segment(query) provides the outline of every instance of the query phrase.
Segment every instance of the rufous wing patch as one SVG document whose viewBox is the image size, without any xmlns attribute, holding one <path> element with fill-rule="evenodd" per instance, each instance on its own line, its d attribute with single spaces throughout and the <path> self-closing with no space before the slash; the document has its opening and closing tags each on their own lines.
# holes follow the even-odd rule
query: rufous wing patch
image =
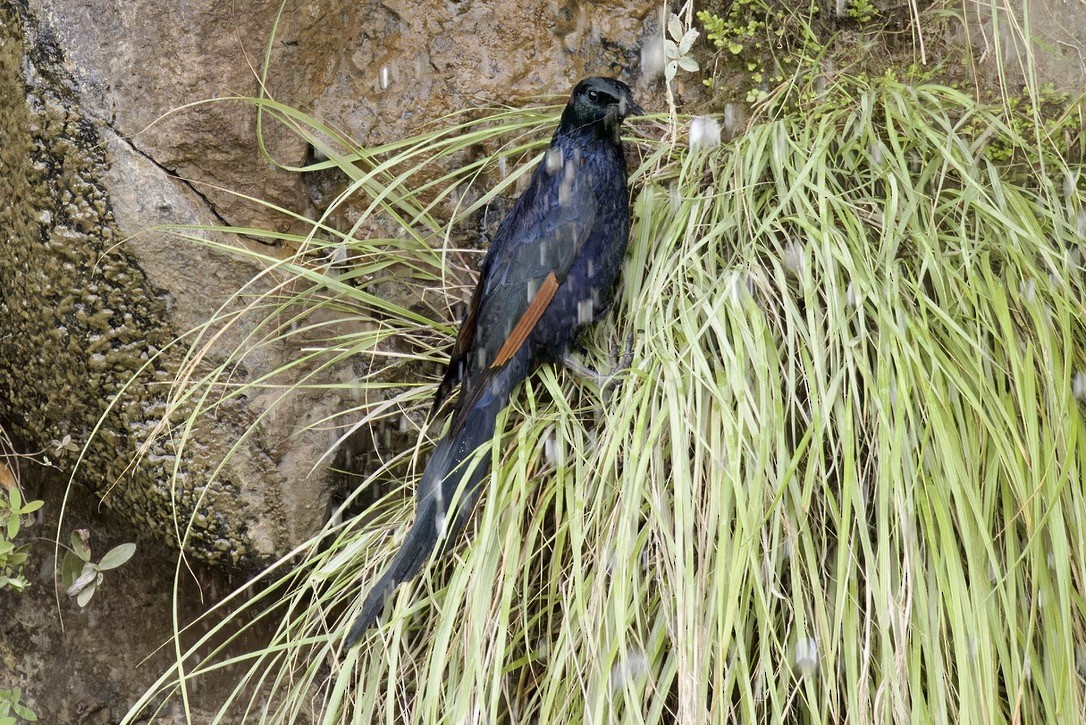
<svg viewBox="0 0 1086 725">
<path fill-rule="evenodd" d="M 499 350 L 490 367 L 495 368 L 506 364 L 517 352 L 523 344 L 552 300 L 559 286 L 555 273 L 551 271 L 545 279 L 534 297 Z"/>
</svg>

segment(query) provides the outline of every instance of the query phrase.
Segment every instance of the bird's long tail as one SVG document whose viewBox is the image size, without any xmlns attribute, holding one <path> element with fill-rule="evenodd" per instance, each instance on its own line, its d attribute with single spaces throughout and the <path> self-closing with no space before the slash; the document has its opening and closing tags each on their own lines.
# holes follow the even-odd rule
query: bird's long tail
<svg viewBox="0 0 1086 725">
<path fill-rule="evenodd" d="M 387 599 L 400 584 L 413 578 L 438 548 L 453 540 L 470 515 L 479 491 L 479 485 L 489 470 L 489 456 L 474 457 L 473 453 L 493 437 L 497 415 L 505 407 L 513 388 L 529 373 L 529 357 L 525 348 L 501 368 L 487 370 L 464 384 L 447 434 L 437 445 L 428 462 L 419 484 L 416 516 L 390 566 L 367 595 L 360 614 L 347 635 L 346 646 L 351 647 L 380 615 Z"/>
</svg>

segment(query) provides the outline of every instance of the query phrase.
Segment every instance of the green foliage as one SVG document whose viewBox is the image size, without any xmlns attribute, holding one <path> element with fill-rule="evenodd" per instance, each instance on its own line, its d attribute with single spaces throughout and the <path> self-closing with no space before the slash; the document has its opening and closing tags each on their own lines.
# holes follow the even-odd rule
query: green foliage
<svg viewBox="0 0 1086 725">
<path fill-rule="evenodd" d="M 1046 84 L 1033 93 L 1024 88 L 1020 94 L 1008 98 L 1005 104 L 1006 118 L 1012 134 L 993 133 L 992 128 L 974 119 L 964 131 L 975 139 L 979 151 L 987 158 L 996 163 L 1007 166 L 1032 163 L 1037 160 L 1029 149 L 1040 148 L 1045 152 L 1039 161 L 1051 164 L 1068 157 L 1082 158 L 1083 129 L 1080 105 L 1070 105 L 1070 94 L 1056 91 L 1052 84 Z M 1035 142 L 1025 148 L 1013 139 L 1028 139 Z"/>
<path fill-rule="evenodd" d="M 15 540 L 19 533 L 22 523 L 22 518 L 36 511 L 43 505 L 43 501 L 39 500 L 23 503 L 20 491 L 16 486 L 8 490 L 0 489 L 0 500 L 0 589 L 9 588 L 20 591 L 30 585 L 23 573 L 29 550 L 29 544 L 16 545 Z"/>
<path fill-rule="evenodd" d="M 137 546 L 133 543 L 122 544 L 110 549 L 97 564 L 91 560 L 92 555 L 89 543 L 89 533 L 84 530 L 76 530 L 70 535 L 71 546 L 63 558 L 61 572 L 61 583 L 66 589 L 67 595 L 74 598 L 80 608 L 86 606 L 95 594 L 104 577 L 104 572 L 119 567 L 128 561 L 135 552 Z"/>
<path fill-rule="evenodd" d="M 861 24 L 865 24 L 871 22 L 879 12 L 871 0 L 850 0 L 847 9 L 847 15 Z"/>
<path fill-rule="evenodd" d="M 725 147 L 695 152 L 648 137 L 635 138 L 642 161 L 633 175 L 635 222 L 616 311 L 585 340 L 593 364 L 633 331 L 635 363 L 609 395 L 546 366 L 516 395 L 501 436 L 482 452 L 495 460 L 470 538 L 392 601 L 382 626 L 350 653 L 338 649 L 363 589 L 383 568 L 412 509 L 414 450 L 405 451 L 370 478 L 401 477 L 402 489 L 378 503 L 363 520 L 331 525 L 301 553 L 266 572 L 271 585 L 195 641 L 132 710 L 145 716 L 207 679 L 243 669 L 222 720 L 355 722 L 491 720 L 521 722 L 894 722 L 1055 722 L 1086 707 L 1075 658 L 1085 645 L 1079 575 L 1086 563 L 1086 429 L 1081 398 L 1086 397 L 1086 290 L 1079 223 L 1081 168 L 1059 164 L 1044 138 L 1019 134 L 1006 112 L 939 85 L 908 85 L 885 74 L 839 80 L 801 110 L 783 96 L 770 97 L 767 118 Z M 446 241 L 469 216 L 402 215 L 423 185 L 432 195 L 459 188 L 508 157 L 514 178 L 529 170 L 555 118 L 502 112 L 458 132 L 499 151 L 466 171 L 460 165 L 437 182 L 427 160 L 443 157 L 453 140 L 445 131 L 338 158 L 360 193 L 372 193 L 382 167 L 404 170 L 398 182 L 379 185 L 386 208 Z M 382 333 L 329 339 L 329 345 L 380 360 L 396 336 L 415 341 L 423 323 L 295 259 L 268 262 L 314 284 L 304 302 L 335 300 L 354 315 L 380 320 Z M 416 379 L 393 388 L 374 376 L 356 413 L 362 424 L 424 411 L 433 387 Z M 1032 162 L 1007 169 L 977 151 L 977 128 Z M 251 620 L 279 623 L 268 647 L 236 655 Z M 349 240 L 364 261 L 390 256 L 388 239 Z M 290 111 L 305 139 L 322 144 L 318 122 Z M 432 247 L 394 248 L 424 268 Z M 438 361 L 444 339 L 424 351 Z M 420 427 L 420 465 L 429 439 Z"/>
<path fill-rule="evenodd" d="M 784 9 L 783 5 L 768 3 L 764 0 L 735 0 L 723 15 L 707 10 L 699 11 L 696 16 L 703 26 L 709 41 L 729 59 L 747 71 L 746 88 L 748 102 L 760 101 L 768 96 L 768 89 L 781 85 L 792 75 L 812 75 L 817 72 L 817 59 L 825 51 L 811 27 L 811 20 L 821 11 L 813 2 L 805 9 Z M 703 82 L 708 86 L 715 86 L 715 80 L 711 76 Z"/>
<path fill-rule="evenodd" d="M 667 27 L 670 38 L 666 38 L 663 42 L 665 61 L 665 80 L 670 84 L 679 68 L 689 72 L 699 71 L 699 65 L 691 54 L 692 45 L 700 34 L 695 28 L 684 29 L 681 21 L 677 15 L 671 14 Z"/>
<path fill-rule="evenodd" d="M 0 689 L 0 725 L 16 725 L 20 722 L 37 722 L 37 716 L 33 711 L 21 702 L 22 693 L 20 688 L 15 687 L 11 689 Z"/>
<path fill-rule="evenodd" d="M 739 56 L 745 50 L 753 49 L 758 50 L 763 48 L 769 33 L 780 35 L 783 31 L 779 27 L 784 21 L 784 13 L 780 11 L 772 11 L 760 0 L 736 0 L 729 8 L 727 15 L 721 16 L 707 10 L 702 10 L 696 13 L 697 19 L 703 24 L 708 38 L 717 49 L 725 49 L 733 55 Z"/>
</svg>

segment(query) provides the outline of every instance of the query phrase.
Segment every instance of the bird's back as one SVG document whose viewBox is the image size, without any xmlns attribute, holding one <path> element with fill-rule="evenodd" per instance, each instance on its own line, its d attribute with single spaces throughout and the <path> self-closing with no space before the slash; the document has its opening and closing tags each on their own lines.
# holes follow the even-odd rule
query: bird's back
<svg viewBox="0 0 1086 725">
<path fill-rule="evenodd" d="M 585 133 L 556 137 L 525 190 L 498 231 L 484 261 L 474 345 L 467 363 L 469 374 L 489 367 L 510 333 L 512 324 L 527 310 L 552 273 L 559 286 L 526 341 L 536 362 L 559 358 L 572 338 L 608 305 L 628 237 L 629 218 L 625 162 L 620 146 L 608 139 Z"/>
</svg>

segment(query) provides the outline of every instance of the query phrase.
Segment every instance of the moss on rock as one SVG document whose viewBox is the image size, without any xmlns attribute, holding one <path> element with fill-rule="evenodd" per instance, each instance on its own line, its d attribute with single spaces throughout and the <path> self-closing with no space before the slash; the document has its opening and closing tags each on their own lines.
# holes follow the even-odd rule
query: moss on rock
<svg viewBox="0 0 1086 725">
<path fill-rule="evenodd" d="M 116 228 L 102 177 L 108 162 L 96 123 L 80 114 L 56 46 L 27 19 L 0 8 L 0 214 L 0 347 L 0 422 L 30 446 L 44 450 L 63 470 L 70 471 L 78 461 L 79 447 L 54 445 L 68 436 L 78 444 L 91 440 L 77 479 L 137 525 L 168 539 L 174 539 L 174 513 L 184 522 L 195 513 L 200 522 L 189 537 L 188 548 L 203 559 L 239 563 L 249 555 L 248 526 L 238 502 L 238 486 L 223 473 L 208 487 L 216 451 L 201 451 L 186 457 L 187 470 L 174 477 L 173 443 L 161 436 L 133 466 L 137 452 L 166 410 L 165 396 L 177 361 L 161 353 L 175 336 L 167 321 L 168 296 L 153 286 L 128 252 Z M 224 497 L 231 499 L 228 507 L 215 505 Z M 24 37 L 34 38 L 33 46 L 24 46 Z"/>
</svg>

